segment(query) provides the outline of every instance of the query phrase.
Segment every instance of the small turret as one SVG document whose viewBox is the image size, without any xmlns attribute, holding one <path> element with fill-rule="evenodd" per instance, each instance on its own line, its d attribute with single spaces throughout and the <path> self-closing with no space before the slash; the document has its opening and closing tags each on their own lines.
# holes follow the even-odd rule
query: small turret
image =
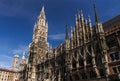
<svg viewBox="0 0 120 81">
<path fill-rule="evenodd" d="M 23 52 L 23 55 L 21 61 L 22 64 L 26 64 L 25 52 Z"/>
<path fill-rule="evenodd" d="M 23 70 L 26 64 L 26 60 L 27 61 L 25 57 L 25 52 L 23 52 L 23 57 L 22 55 L 20 66 L 20 70 Z"/>
<path fill-rule="evenodd" d="M 18 69 L 19 59 L 19 55 L 15 54 L 17 55 L 14 55 L 13 64 L 13 69 Z"/>
</svg>

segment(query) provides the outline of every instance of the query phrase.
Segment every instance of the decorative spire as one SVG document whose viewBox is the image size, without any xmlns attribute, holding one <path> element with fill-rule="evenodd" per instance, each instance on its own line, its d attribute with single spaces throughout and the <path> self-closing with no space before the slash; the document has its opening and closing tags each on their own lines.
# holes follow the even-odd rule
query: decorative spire
<svg viewBox="0 0 120 81">
<path fill-rule="evenodd" d="M 44 12 L 44 6 L 43 4 L 41 12 Z"/>
<path fill-rule="evenodd" d="M 78 19 L 80 19 L 80 14 L 78 10 Z"/>
<path fill-rule="evenodd" d="M 35 22 L 34 29 L 33 33 L 35 33 L 35 31 L 37 28 L 37 24 Z"/>
<path fill-rule="evenodd" d="M 45 19 L 46 19 L 44 8 L 44 4 L 42 7 L 41 13 L 40 11 L 40 16 L 38 17 Z"/>
<path fill-rule="evenodd" d="M 88 22 L 86 19 L 85 22 L 86 26 Z"/>
<path fill-rule="evenodd" d="M 68 26 L 66 24 L 66 40 L 70 39 L 69 38 L 68 31 Z"/>
<path fill-rule="evenodd" d="M 99 23 L 99 19 L 98 15 L 95 4 L 93 4 L 94 8 L 95 20 L 96 23 Z"/>
<path fill-rule="evenodd" d="M 78 17 L 77 19 L 77 14 L 75 14 L 76 20 L 77 21 Z"/>
<path fill-rule="evenodd" d="M 85 23 L 85 33 L 89 32 L 88 31 L 88 22 L 86 18 Z"/>
<path fill-rule="evenodd" d="M 49 50 L 52 50 L 52 45 L 50 45 L 49 48 Z"/>
<path fill-rule="evenodd" d="M 76 19 L 76 25 L 78 22 L 78 18 L 77 14 L 75 15 Z"/>
<path fill-rule="evenodd" d="M 25 52 L 23 52 L 22 60 L 23 59 L 25 59 Z"/>
<path fill-rule="evenodd" d="M 91 19 L 89 14 L 88 17 L 88 24 L 91 28 L 92 27 L 91 23 Z"/>
<path fill-rule="evenodd" d="M 52 45 L 50 45 L 50 49 L 52 49 Z"/>
<path fill-rule="evenodd" d="M 85 19 L 83 17 L 83 13 L 81 9 L 80 14 L 81 19 Z"/>
</svg>

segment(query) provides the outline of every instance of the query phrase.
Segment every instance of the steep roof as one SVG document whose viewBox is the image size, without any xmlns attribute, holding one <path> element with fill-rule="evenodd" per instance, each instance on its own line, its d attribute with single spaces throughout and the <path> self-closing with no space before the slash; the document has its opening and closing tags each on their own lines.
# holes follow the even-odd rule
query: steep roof
<svg viewBox="0 0 120 81">
<path fill-rule="evenodd" d="M 10 69 L 0 68 L 0 71 L 11 72 L 16 72 L 14 70 Z"/>
<path fill-rule="evenodd" d="M 104 30 L 107 30 L 111 28 L 112 26 L 112 28 L 116 26 L 119 26 L 120 24 L 120 15 L 114 17 L 113 18 L 108 20 L 109 21 L 104 22 L 103 25 Z"/>
</svg>

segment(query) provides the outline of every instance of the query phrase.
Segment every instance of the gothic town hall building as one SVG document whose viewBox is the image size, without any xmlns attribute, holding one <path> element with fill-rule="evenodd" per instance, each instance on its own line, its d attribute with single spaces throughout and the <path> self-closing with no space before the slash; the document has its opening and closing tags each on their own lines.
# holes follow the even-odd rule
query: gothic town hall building
<svg viewBox="0 0 120 81">
<path fill-rule="evenodd" d="M 101 23 L 98 16 L 95 5 L 94 4 L 95 23 L 96 24 L 92 26 L 90 16 L 86 19 L 85 20 L 82 11 L 76 15 L 76 20 L 75 25 L 73 29 L 71 27 L 71 36 L 68 35 L 68 28 L 66 25 L 66 35 L 64 43 L 60 44 L 56 48 L 52 49 L 50 47 L 48 41 L 47 43 L 48 24 L 46 21 L 45 11 L 44 10 L 44 6 L 43 6 L 37 21 L 34 26 L 33 38 L 32 41 L 29 46 L 28 61 L 28 63 L 24 65 L 24 67 L 20 72 L 20 81 L 111 81 L 120 80 L 120 15 L 112 19 L 111 19 L 104 23 Z"/>
</svg>

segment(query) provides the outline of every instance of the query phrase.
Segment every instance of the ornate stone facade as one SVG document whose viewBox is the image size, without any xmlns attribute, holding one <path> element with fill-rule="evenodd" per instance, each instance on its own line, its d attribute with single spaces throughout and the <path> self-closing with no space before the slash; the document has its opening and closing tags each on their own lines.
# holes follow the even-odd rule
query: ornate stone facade
<svg viewBox="0 0 120 81">
<path fill-rule="evenodd" d="M 53 49 L 49 49 L 49 45 L 47 41 L 48 24 L 47 24 L 44 10 L 43 6 L 42 9 L 38 18 L 38 20 L 34 27 L 33 41 L 32 42 L 29 46 L 29 51 L 28 62 L 23 71 L 23 73 L 24 77 L 22 81 L 89 81 L 107 81 L 115 79 L 120 79 L 120 23 L 118 24 L 117 22 L 120 22 L 120 21 L 120 20 L 115 22 L 115 18 L 111 20 L 108 22 L 102 24 L 99 19 L 98 16 L 95 5 L 94 6 L 95 20 L 95 24 L 93 27 L 91 24 L 91 20 L 89 15 L 87 20 L 85 20 L 82 11 L 76 15 L 76 21 L 75 25 L 73 29 L 71 27 L 71 37 L 69 38 L 68 32 L 68 28 L 66 25 L 66 38 L 64 43 L 60 45 Z M 111 22 L 117 23 L 113 25 Z"/>
<path fill-rule="evenodd" d="M 11 69 L 0 68 L 0 81 L 19 81 L 19 71 L 18 71 Z"/>
</svg>

